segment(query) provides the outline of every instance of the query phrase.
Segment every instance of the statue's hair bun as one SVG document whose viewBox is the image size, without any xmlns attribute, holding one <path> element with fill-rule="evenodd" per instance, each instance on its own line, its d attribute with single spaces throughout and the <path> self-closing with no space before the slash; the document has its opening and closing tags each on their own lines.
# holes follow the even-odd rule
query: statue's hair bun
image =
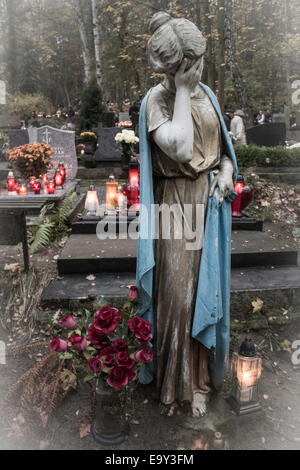
<svg viewBox="0 0 300 470">
<path fill-rule="evenodd" d="M 159 27 L 173 19 L 168 13 L 161 11 L 155 14 L 154 14 L 150 21 L 150 31 L 152 35 Z"/>
</svg>

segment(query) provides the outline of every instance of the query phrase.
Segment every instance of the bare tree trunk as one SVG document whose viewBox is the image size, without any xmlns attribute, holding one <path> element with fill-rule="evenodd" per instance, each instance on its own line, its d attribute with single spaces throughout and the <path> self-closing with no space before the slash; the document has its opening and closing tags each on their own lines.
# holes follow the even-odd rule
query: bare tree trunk
<svg viewBox="0 0 300 470">
<path fill-rule="evenodd" d="M 101 44 L 100 37 L 100 27 L 98 19 L 98 12 L 96 4 L 96 0 L 91 0 L 92 17 L 93 25 L 93 33 L 94 43 L 95 53 L 96 71 L 97 83 L 102 93 L 102 68 L 101 64 L 100 45 Z"/>
<path fill-rule="evenodd" d="M 7 0 L 6 3 L 7 14 L 8 36 L 7 40 L 8 44 L 6 59 L 7 66 L 8 72 L 9 91 L 13 94 L 17 91 L 17 80 L 18 76 L 17 71 L 17 47 L 16 32 L 17 34 L 16 25 L 16 10 L 17 4 L 15 0 Z"/>
<path fill-rule="evenodd" d="M 236 58 L 235 53 L 235 47 L 232 28 L 233 21 L 232 18 L 232 0 L 225 0 L 225 45 L 228 59 L 228 63 L 230 70 L 231 77 L 238 97 L 240 107 L 242 108 L 245 113 L 246 117 L 246 121 L 249 125 L 251 122 L 251 117 L 247 98 L 246 93 L 240 72 L 238 67 Z"/>
<path fill-rule="evenodd" d="M 224 31 L 225 13 L 224 4 L 224 0 L 219 0 L 218 14 L 217 18 L 218 22 L 218 37 L 219 46 L 218 69 L 218 96 L 219 102 L 221 109 L 223 115 L 224 113 L 224 99 L 225 77 L 225 50 Z"/>
<path fill-rule="evenodd" d="M 207 50 L 207 71 L 208 75 L 207 78 L 207 83 L 210 88 L 214 90 L 215 88 L 214 62 L 213 59 L 213 50 L 212 33 L 210 13 L 210 4 L 209 0 L 205 0 L 204 6 L 205 20 L 206 28 Z"/>
<path fill-rule="evenodd" d="M 88 47 L 88 43 L 87 36 L 82 14 L 80 0 L 73 0 L 73 3 L 76 15 L 78 27 L 80 35 L 82 47 L 82 53 L 84 68 L 84 81 L 85 83 L 89 81 L 91 68 L 91 60 L 90 53 Z"/>
</svg>

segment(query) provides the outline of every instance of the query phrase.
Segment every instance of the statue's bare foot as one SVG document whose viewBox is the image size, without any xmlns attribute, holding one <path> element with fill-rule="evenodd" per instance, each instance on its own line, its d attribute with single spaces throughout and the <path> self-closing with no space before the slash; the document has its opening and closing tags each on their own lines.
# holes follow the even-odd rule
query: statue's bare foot
<svg viewBox="0 0 300 470">
<path fill-rule="evenodd" d="M 209 395 L 208 391 L 204 392 L 200 390 L 194 390 L 193 395 L 193 401 L 191 405 L 192 407 L 192 413 L 194 417 L 202 417 L 206 415 L 207 411 L 207 404 L 209 400 Z"/>
<path fill-rule="evenodd" d="M 173 416 L 174 412 L 178 405 L 175 403 L 168 405 L 166 405 L 162 403 L 160 405 L 160 414 L 162 415 L 169 416 L 169 417 Z"/>
</svg>

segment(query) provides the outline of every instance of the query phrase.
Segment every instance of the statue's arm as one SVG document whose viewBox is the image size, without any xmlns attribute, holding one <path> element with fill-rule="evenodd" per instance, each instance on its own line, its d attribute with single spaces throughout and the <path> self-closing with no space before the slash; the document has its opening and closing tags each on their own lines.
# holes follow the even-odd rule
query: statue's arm
<svg viewBox="0 0 300 470">
<path fill-rule="evenodd" d="M 233 184 L 233 180 L 234 166 L 232 161 L 227 155 L 223 155 L 221 159 L 219 172 L 215 176 L 211 187 L 209 196 L 211 197 L 215 194 L 220 204 L 222 204 L 223 200 L 232 193 L 234 189 Z M 217 188 L 219 190 L 215 193 Z"/>
<path fill-rule="evenodd" d="M 172 119 L 166 122 L 153 132 L 153 136 L 154 140 L 161 150 L 173 160 L 182 163 L 186 163 L 192 160 L 194 141 L 194 134 L 191 110 L 190 95 L 200 78 L 199 68 L 200 60 L 195 63 L 187 72 L 185 69 L 188 62 L 184 59 L 175 76 L 176 93 L 174 111 Z"/>
</svg>

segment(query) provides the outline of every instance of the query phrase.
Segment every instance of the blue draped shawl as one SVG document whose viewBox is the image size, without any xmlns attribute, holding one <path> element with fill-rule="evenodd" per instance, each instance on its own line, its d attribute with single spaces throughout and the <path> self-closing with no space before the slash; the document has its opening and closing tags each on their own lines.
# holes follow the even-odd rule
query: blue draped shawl
<svg viewBox="0 0 300 470">
<path fill-rule="evenodd" d="M 192 329 L 192 336 L 213 352 L 214 360 L 211 365 L 211 375 L 214 386 L 219 387 L 222 383 L 227 370 L 229 357 L 230 319 L 230 278 L 231 256 L 231 203 L 237 193 L 233 193 L 219 206 L 215 196 L 209 198 L 206 216 L 204 239 L 200 266 L 196 301 Z M 153 282 L 153 272 L 155 265 L 155 241 L 154 237 L 155 231 L 155 218 L 151 211 L 151 206 L 154 202 L 152 164 L 150 144 L 147 137 L 146 114 L 146 104 L 149 95 L 149 91 L 141 104 L 139 126 L 140 148 L 140 224 L 138 245 L 136 282 L 139 292 L 140 315 L 153 324 L 153 300 L 152 296 Z M 231 158 L 234 165 L 234 177 L 236 178 L 238 171 L 235 153 L 216 96 L 206 85 L 199 83 L 209 97 L 219 117 L 221 128 L 224 153 Z M 143 367 L 140 380 L 143 384 L 151 383 L 154 373 L 154 363 Z M 210 172 L 210 184 L 213 178 L 213 172 Z"/>
</svg>

